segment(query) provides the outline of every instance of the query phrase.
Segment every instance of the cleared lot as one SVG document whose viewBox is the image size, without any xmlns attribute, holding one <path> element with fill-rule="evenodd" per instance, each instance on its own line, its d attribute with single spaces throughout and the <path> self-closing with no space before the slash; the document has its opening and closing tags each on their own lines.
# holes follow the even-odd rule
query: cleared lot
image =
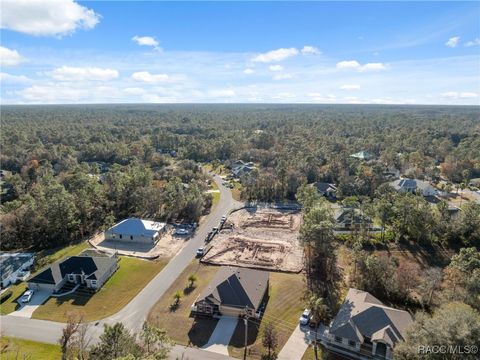
<svg viewBox="0 0 480 360">
<path fill-rule="evenodd" d="M 263 208 L 249 208 L 237 211 L 231 214 L 223 229 L 214 238 L 210 244 L 207 254 L 202 258 L 202 262 L 218 265 L 226 265 L 252 267 L 261 269 L 291 272 L 300 272 L 302 268 L 303 251 L 298 241 L 299 230 L 302 217 L 298 211 Z"/>
<path fill-rule="evenodd" d="M 172 226 L 169 226 L 167 231 L 160 238 L 157 243 L 153 245 L 135 242 L 118 241 L 106 240 L 103 233 L 99 234 L 90 240 L 90 242 L 96 249 L 112 252 L 117 252 L 121 255 L 142 257 L 143 258 L 169 258 L 177 254 L 187 242 L 190 236 L 186 235 L 181 236 L 174 234 L 175 230 Z"/>
</svg>

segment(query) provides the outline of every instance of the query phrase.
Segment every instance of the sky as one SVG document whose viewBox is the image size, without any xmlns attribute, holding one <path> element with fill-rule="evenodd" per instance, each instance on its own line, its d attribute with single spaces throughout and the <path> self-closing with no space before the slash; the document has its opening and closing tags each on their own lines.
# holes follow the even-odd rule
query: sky
<svg viewBox="0 0 480 360">
<path fill-rule="evenodd" d="M 324 103 L 480 105 L 480 2 L 138 2 L 48 0 L 0 0 L 0 22 L 1 104 L 145 103 Z"/>
</svg>

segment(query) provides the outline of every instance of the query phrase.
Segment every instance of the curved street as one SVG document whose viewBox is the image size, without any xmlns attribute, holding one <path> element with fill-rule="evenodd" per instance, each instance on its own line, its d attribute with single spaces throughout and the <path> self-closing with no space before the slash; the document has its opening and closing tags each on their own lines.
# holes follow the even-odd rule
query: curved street
<svg viewBox="0 0 480 360">
<path fill-rule="evenodd" d="M 211 229 L 219 224 L 221 217 L 236 208 L 241 206 L 241 203 L 234 200 L 230 190 L 222 185 L 222 179 L 216 175 L 214 179 L 220 191 L 220 200 L 213 210 L 198 228 L 195 234 L 178 254 L 172 258 L 162 271 L 154 278 L 121 310 L 115 314 L 99 321 L 93 322 L 90 334 L 93 342 L 97 341 L 103 330 L 103 324 L 113 324 L 121 321 L 131 332 L 138 332 L 152 307 L 195 257 L 196 249 L 204 244 L 204 240 Z M 21 338 L 36 341 L 50 343 L 57 343 L 62 333 L 63 323 L 25 318 L 12 315 L 0 316 L 1 335 Z M 228 357 L 202 350 L 175 346 L 171 356 L 180 357 L 184 354 L 190 357 L 199 358 L 200 351 L 202 359 L 224 359 Z"/>
</svg>

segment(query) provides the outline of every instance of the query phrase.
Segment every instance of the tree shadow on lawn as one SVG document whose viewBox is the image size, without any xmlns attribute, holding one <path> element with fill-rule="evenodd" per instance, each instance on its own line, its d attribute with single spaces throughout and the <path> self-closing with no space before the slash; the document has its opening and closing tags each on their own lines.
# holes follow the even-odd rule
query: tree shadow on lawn
<svg viewBox="0 0 480 360">
<path fill-rule="evenodd" d="M 204 346 L 209 340 L 218 322 L 218 319 L 207 317 L 197 316 L 194 321 L 188 333 L 189 343 L 195 346 L 200 347 Z"/>
<path fill-rule="evenodd" d="M 239 318 L 237 325 L 233 334 L 230 341 L 229 345 L 236 348 L 244 348 L 244 341 L 245 327 L 243 319 Z M 252 318 L 250 318 L 248 323 L 247 344 L 249 346 L 255 343 L 257 339 L 259 331 L 260 325 L 260 320 Z"/>
<path fill-rule="evenodd" d="M 57 305 L 61 305 L 66 302 L 76 306 L 85 306 L 90 300 L 94 294 L 95 293 L 73 293 L 71 294 L 59 297 L 55 297 L 55 300 Z"/>
<path fill-rule="evenodd" d="M 196 289 L 196 285 L 192 286 L 188 285 L 190 286 L 185 287 L 183 291 L 184 295 L 186 296 L 188 295 Z"/>
</svg>

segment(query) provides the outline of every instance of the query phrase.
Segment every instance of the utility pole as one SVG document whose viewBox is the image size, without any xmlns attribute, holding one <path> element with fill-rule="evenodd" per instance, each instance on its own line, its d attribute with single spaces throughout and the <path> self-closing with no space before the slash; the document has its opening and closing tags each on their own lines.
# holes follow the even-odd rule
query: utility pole
<svg viewBox="0 0 480 360">
<path fill-rule="evenodd" d="M 247 355 L 247 351 L 248 333 L 248 309 L 249 308 L 245 307 L 244 320 L 245 333 L 244 338 L 244 360 L 246 360 Z"/>
</svg>

